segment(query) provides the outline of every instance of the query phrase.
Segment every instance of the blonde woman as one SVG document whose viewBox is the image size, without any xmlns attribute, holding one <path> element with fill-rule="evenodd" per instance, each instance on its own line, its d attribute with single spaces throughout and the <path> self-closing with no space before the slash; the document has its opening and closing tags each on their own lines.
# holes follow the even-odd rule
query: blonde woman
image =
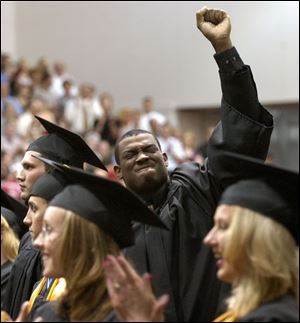
<svg viewBox="0 0 300 323">
<path fill-rule="evenodd" d="M 227 300 L 227 311 L 216 319 L 215 322 L 295 322 L 299 321 L 299 229 L 298 174 L 267 165 L 259 161 L 231 153 L 223 153 L 217 162 L 217 167 L 222 167 L 224 176 L 221 180 L 224 186 L 228 186 L 223 193 L 214 217 L 214 226 L 204 239 L 204 243 L 211 248 L 215 256 L 217 267 L 217 278 L 232 285 L 231 295 Z M 123 287 L 117 291 L 111 286 L 109 290 L 113 304 L 121 321 L 160 321 L 164 318 L 163 311 L 167 302 L 165 298 L 155 299 L 150 288 L 147 277 L 140 278 L 129 264 L 122 258 L 109 257 L 110 261 L 106 267 L 107 280 L 108 286 L 117 281 Z M 234 163 L 239 166 L 235 174 L 237 182 L 231 184 L 234 179 L 228 171 Z"/>
<path fill-rule="evenodd" d="M 42 317 L 44 321 L 103 321 L 112 310 L 110 299 L 107 291 L 104 273 L 104 262 L 107 254 L 120 255 L 120 248 L 134 244 L 134 235 L 131 225 L 131 220 L 164 227 L 158 218 L 137 198 L 122 186 L 117 183 L 71 168 L 60 166 L 73 181 L 82 183 L 85 187 L 77 184 L 68 186 L 51 200 L 44 216 L 42 231 L 34 242 L 34 246 L 41 250 L 43 262 L 43 275 L 51 278 L 64 277 L 66 282 L 65 291 L 59 299 L 41 306 L 36 312 L 33 318 Z M 113 198 L 118 195 L 118 202 Z"/>
<path fill-rule="evenodd" d="M 79 214 L 60 207 L 51 207 L 46 211 L 43 232 L 34 244 L 40 248 L 43 254 L 44 269 L 43 274 L 48 277 L 64 277 L 67 284 L 65 291 L 58 301 L 54 301 L 54 306 L 43 306 L 36 311 L 38 316 L 42 316 L 44 321 L 72 321 L 83 322 L 102 321 L 112 310 L 106 287 L 103 267 L 103 263 L 108 253 L 115 255 L 120 253 L 119 247 L 112 237 L 106 234 L 97 225 L 82 218 Z"/>
<path fill-rule="evenodd" d="M 216 259 L 218 268 L 217 275 L 219 279 L 232 284 L 232 292 L 227 302 L 228 311 L 214 321 L 287 321 L 291 322 L 299 321 L 299 249 L 299 208 L 298 195 L 299 174 L 268 165 L 256 160 L 232 153 L 221 152 L 216 165 L 226 174 L 233 162 L 237 162 L 239 166 L 235 174 L 236 179 L 243 179 L 227 187 L 221 198 L 214 218 L 215 224 L 204 240 L 205 244 L 212 248 Z M 235 178 L 224 175 L 220 179 L 226 187 Z"/>
<path fill-rule="evenodd" d="M 298 249 L 295 241 L 287 229 L 273 220 L 246 208 L 229 205 L 221 205 L 215 216 L 215 226 L 203 241 L 213 249 L 217 261 L 218 271 L 217 275 L 220 280 L 233 284 L 232 294 L 227 301 L 228 311 L 217 318 L 214 322 L 243 321 L 263 321 L 276 320 L 293 322 L 299 320 L 299 316 L 297 304 L 298 300 L 299 273 L 298 264 Z"/>
</svg>

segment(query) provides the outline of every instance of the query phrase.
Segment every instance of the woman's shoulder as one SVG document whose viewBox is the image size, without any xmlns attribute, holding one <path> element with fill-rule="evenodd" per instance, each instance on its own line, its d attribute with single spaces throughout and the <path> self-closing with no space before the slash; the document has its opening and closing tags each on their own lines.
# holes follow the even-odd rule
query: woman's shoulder
<svg viewBox="0 0 300 323">
<path fill-rule="evenodd" d="M 299 308 L 297 304 L 297 301 L 295 297 L 291 295 L 285 295 L 270 301 L 266 302 L 262 304 L 257 308 L 237 321 L 241 322 L 299 322 Z"/>
</svg>

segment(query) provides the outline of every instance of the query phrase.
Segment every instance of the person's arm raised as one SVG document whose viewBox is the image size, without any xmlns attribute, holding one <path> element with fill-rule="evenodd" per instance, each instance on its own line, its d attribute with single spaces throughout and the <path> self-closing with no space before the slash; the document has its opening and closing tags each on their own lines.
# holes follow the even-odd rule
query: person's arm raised
<svg viewBox="0 0 300 323">
<path fill-rule="evenodd" d="M 207 7 L 203 7 L 201 10 L 196 13 L 197 25 L 198 28 L 202 33 L 210 42 L 214 48 L 217 54 L 233 47 L 230 37 L 231 27 L 230 17 L 225 11 L 216 9 L 208 9 Z"/>
</svg>

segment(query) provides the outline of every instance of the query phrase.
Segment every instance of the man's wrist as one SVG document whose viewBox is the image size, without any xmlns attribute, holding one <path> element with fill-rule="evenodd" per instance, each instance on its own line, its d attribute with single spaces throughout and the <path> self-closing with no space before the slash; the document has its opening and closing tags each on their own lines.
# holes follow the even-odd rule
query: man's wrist
<svg viewBox="0 0 300 323">
<path fill-rule="evenodd" d="M 229 73 L 240 70 L 244 68 L 244 64 L 237 51 L 235 47 L 230 48 L 214 55 L 214 57 L 218 65 L 220 72 L 225 73 Z"/>
<path fill-rule="evenodd" d="M 213 44 L 212 44 L 215 50 L 216 54 L 218 54 L 224 51 L 232 48 L 233 47 L 232 43 L 230 39 L 228 39 L 224 41 L 219 41 Z"/>
</svg>

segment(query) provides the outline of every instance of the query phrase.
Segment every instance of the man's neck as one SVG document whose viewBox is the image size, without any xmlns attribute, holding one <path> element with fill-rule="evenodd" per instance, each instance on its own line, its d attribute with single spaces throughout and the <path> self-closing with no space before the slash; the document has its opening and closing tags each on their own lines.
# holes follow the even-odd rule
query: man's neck
<svg viewBox="0 0 300 323">
<path fill-rule="evenodd" d="M 166 182 L 155 192 L 146 196 L 143 197 L 143 198 L 147 205 L 150 205 L 155 209 L 163 203 L 166 197 L 168 189 L 168 182 Z"/>
</svg>

